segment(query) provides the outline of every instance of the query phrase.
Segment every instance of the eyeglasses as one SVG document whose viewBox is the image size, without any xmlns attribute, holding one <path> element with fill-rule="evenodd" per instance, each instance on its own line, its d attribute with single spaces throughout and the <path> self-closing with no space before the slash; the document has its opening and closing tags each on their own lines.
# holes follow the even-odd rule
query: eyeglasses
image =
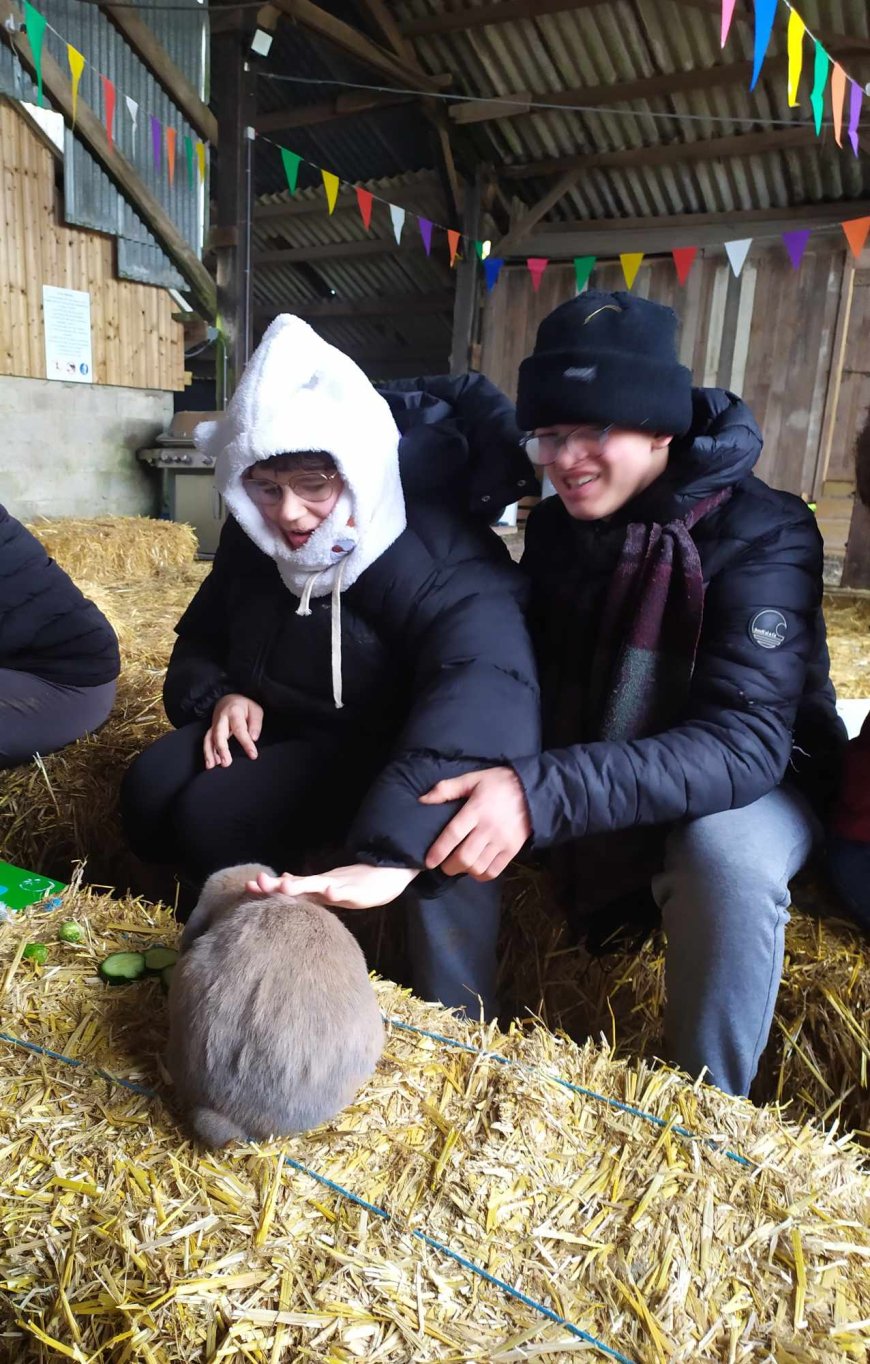
<svg viewBox="0 0 870 1364">
<path fill-rule="evenodd" d="M 277 507 L 283 502 L 285 488 L 289 488 L 297 498 L 308 503 L 318 503 L 328 500 L 333 493 L 333 483 L 339 476 L 338 472 L 324 473 L 317 471 L 303 470 L 289 475 L 284 483 L 269 482 L 251 477 L 243 480 L 244 486 L 251 500 L 259 507 Z"/>
<path fill-rule="evenodd" d="M 553 463 L 563 451 L 573 445 L 582 445 L 601 453 L 613 428 L 612 425 L 600 427 L 582 425 L 565 434 L 526 435 L 522 438 L 521 444 L 531 461 L 539 465 L 547 465 Z"/>
</svg>

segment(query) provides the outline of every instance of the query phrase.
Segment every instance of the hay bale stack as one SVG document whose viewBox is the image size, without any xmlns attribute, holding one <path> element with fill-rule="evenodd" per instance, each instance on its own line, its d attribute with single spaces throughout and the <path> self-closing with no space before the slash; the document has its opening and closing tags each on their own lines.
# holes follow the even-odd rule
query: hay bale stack
<svg viewBox="0 0 870 1364">
<path fill-rule="evenodd" d="M 672 1072 L 613 1061 L 604 1049 L 576 1046 L 541 1029 L 483 1030 L 381 984 L 380 998 L 391 1025 L 384 1059 L 354 1108 L 309 1136 L 204 1154 L 184 1141 L 174 1123 L 159 1059 L 164 1037 L 164 1002 L 153 982 L 112 990 L 94 974 L 108 950 L 171 940 L 172 924 L 160 908 L 81 895 L 59 912 L 87 924 L 86 943 L 76 948 L 53 941 L 57 913 L 36 912 L 1 931 L 0 970 L 5 984 L 0 1096 L 6 1139 L 0 1150 L 0 1258 L 3 1337 L 15 1359 L 110 1357 L 128 1361 L 251 1360 L 508 1361 L 597 1357 L 590 1338 L 623 1360 L 834 1361 L 866 1359 L 870 1345 L 870 1180 L 855 1149 L 686 1082 Z M 19 959 L 26 937 L 51 942 L 49 963 L 41 969 Z M 16 1048 L 13 1036 L 79 1061 L 78 1067 Z M 158 1093 L 154 1098 L 108 1081 L 97 1069 Z"/>
<path fill-rule="evenodd" d="M 867 696 L 870 691 L 870 599 L 842 593 L 826 595 L 824 604 L 832 671 L 838 696 L 845 698 Z"/>
<path fill-rule="evenodd" d="M 149 578 L 162 570 L 183 567 L 193 562 L 197 549 L 196 534 L 189 525 L 137 516 L 107 516 L 89 519 L 61 518 L 36 520 L 26 526 L 41 542 L 50 556 L 78 583 L 82 580 L 109 585 L 125 580 Z"/>
</svg>

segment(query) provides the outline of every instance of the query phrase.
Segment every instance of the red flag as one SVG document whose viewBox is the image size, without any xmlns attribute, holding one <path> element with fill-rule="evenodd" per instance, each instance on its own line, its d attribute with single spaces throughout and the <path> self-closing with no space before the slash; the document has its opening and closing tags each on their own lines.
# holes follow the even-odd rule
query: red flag
<svg viewBox="0 0 870 1364">
<path fill-rule="evenodd" d="M 361 187 L 356 187 L 356 193 L 359 209 L 365 229 L 369 230 L 371 222 L 373 199 L 373 194 L 367 190 Z"/>
<path fill-rule="evenodd" d="M 698 247 L 674 248 L 672 254 L 676 269 L 678 279 L 681 286 L 685 286 L 697 253 Z"/>
<path fill-rule="evenodd" d="M 549 258 L 527 258 L 527 267 L 532 277 L 532 283 L 534 292 L 538 292 L 543 274 L 549 263 Z"/>
<path fill-rule="evenodd" d="M 455 262 L 461 236 L 460 232 L 456 230 L 448 229 L 446 234 L 448 239 L 450 254 L 450 265 L 453 266 Z"/>
<path fill-rule="evenodd" d="M 105 118 L 107 137 L 110 147 L 113 147 L 113 124 L 116 94 L 114 84 L 106 75 L 101 75 L 103 89 Z"/>
<path fill-rule="evenodd" d="M 174 128 L 167 126 L 165 131 L 169 182 L 171 186 L 174 182 L 176 151 L 176 140 L 177 134 Z"/>
</svg>

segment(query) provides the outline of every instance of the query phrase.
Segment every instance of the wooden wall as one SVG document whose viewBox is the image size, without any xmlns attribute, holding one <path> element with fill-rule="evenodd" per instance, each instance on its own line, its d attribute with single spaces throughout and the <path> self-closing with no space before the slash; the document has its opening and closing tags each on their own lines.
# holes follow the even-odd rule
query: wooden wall
<svg viewBox="0 0 870 1364">
<path fill-rule="evenodd" d="M 46 379 L 42 303 L 43 283 L 90 292 L 94 383 L 164 390 L 184 388 L 184 346 L 182 326 L 172 320 L 173 300 L 165 289 L 116 279 L 114 265 L 115 245 L 112 237 L 62 225 L 59 199 L 55 187 L 56 157 L 12 101 L 0 100 L 0 367 L 0 374 Z"/>
<path fill-rule="evenodd" d="M 774 486 L 820 496 L 825 476 L 844 477 L 840 470 L 850 468 L 857 415 L 870 399 L 870 269 L 856 272 L 850 323 L 843 336 L 845 282 L 853 267 L 838 239 L 812 244 L 795 274 L 781 245 L 755 246 L 739 278 L 735 279 L 723 251 L 711 249 L 699 254 L 685 289 L 679 286 L 671 258 L 651 258 L 643 263 L 632 292 L 673 307 L 681 318 L 681 361 L 692 369 L 697 384 L 725 387 L 746 397 L 763 431 L 766 445 L 757 472 Z M 575 295 L 573 265 L 550 264 L 536 296 L 526 266 L 506 267 L 484 305 L 481 368 L 495 383 L 514 395 L 519 361 L 532 351 L 537 323 L 560 302 Z M 614 291 L 625 287 L 621 266 L 618 262 L 600 265 L 593 273 L 590 287 Z M 839 389 L 835 379 L 842 369 L 856 374 Z"/>
</svg>

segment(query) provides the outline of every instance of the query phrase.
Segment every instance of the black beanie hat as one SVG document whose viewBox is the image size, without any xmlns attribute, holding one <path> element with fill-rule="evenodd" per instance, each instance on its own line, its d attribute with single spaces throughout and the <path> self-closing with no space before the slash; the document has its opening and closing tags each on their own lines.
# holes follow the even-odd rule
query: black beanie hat
<svg viewBox="0 0 870 1364">
<path fill-rule="evenodd" d="M 671 309 L 624 292 L 586 291 L 556 308 L 540 323 L 533 354 L 522 362 L 519 372 L 517 418 L 520 428 L 527 431 L 557 423 L 612 425 L 658 434 L 683 435 L 692 421 L 692 379 L 690 371 L 678 362 L 676 345 L 677 317 Z"/>
</svg>

